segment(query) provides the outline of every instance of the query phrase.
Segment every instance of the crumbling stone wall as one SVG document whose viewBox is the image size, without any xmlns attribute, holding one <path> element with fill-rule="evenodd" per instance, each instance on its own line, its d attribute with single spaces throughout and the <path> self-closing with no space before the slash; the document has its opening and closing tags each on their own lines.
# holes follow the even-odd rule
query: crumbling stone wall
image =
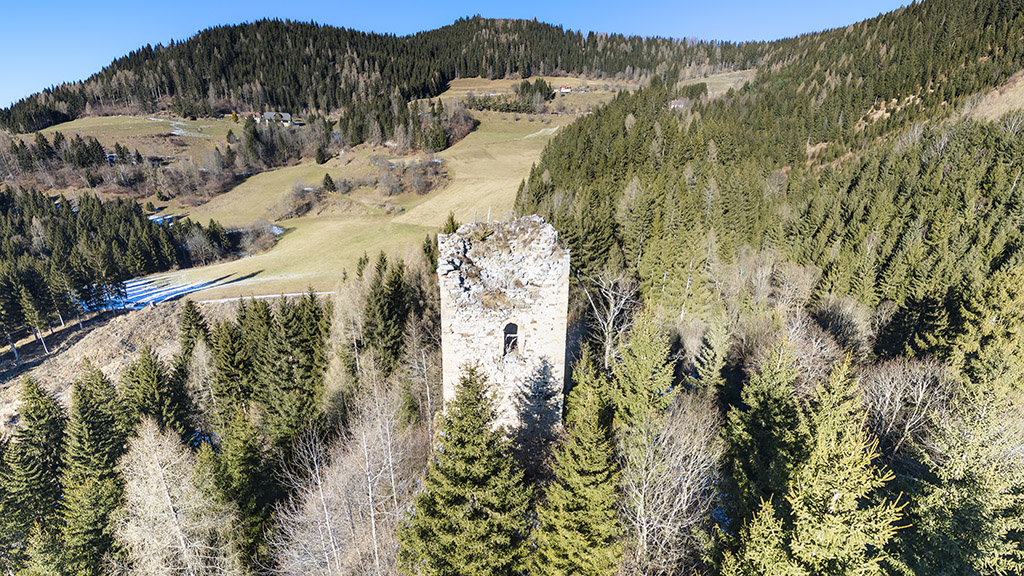
<svg viewBox="0 0 1024 576">
<path fill-rule="evenodd" d="M 438 272 L 441 294 L 443 394 L 445 402 L 454 398 L 456 386 L 466 364 L 475 364 L 487 380 L 498 406 L 498 425 L 519 433 L 547 435 L 560 423 L 564 389 L 570 255 L 558 243 L 556 230 L 535 214 L 507 222 L 481 222 L 464 224 L 453 234 L 438 236 L 439 254 Z"/>
</svg>

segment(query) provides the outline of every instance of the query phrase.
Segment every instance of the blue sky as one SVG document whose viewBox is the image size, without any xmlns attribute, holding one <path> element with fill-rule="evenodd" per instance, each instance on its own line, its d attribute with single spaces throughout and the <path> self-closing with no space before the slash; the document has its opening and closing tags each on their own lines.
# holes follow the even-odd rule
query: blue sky
<svg viewBox="0 0 1024 576">
<path fill-rule="evenodd" d="M 556 0 L 497 0 L 485 3 L 462 1 L 416 0 L 359 1 L 259 0 L 166 0 L 162 2 L 119 2 L 71 0 L 4 0 L 3 20 L 8 24 L 0 34 L 0 107 L 54 84 L 84 79 L 123 54 L 141 46 L 185 39 L 204 28 L 268 18 L 285 18 L 402 35 L 443 26 L 458 18 L 476 14 L 497 18 L 533 18 L 574 30 L 623 33 L 633 35 L 730 40 L 768 40 L 842 26 L 892 10 L 908 2 L 899 0 L 859 0 L 853 3 L 815 0 L 646 0 L 569 2 Z"/>
</svg>

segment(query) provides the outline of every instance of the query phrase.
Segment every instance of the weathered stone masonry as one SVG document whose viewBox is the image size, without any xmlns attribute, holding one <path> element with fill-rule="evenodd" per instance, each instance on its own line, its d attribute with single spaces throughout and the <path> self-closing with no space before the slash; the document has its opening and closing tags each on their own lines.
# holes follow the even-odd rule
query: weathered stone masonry
<svg viewBox="0 0 1024 576">
<path fill-rule="evenodd" d="M 539 432 L 553 429 L 560 422 L 565 374 L 566 337 L 570 255 L 557 241 L 557 232 L 539 216 L 527 216 L 513 221 L 463 224 L 454 234 L 440 235 L 438 273 L 441 297 L 443 392 L 445 403 L 454 398 L 457 383 L 466 365 L 475 363 L 487 380 L 498 406 L 498 425 L 514 430 L 528 429 Z"/>
</svg>

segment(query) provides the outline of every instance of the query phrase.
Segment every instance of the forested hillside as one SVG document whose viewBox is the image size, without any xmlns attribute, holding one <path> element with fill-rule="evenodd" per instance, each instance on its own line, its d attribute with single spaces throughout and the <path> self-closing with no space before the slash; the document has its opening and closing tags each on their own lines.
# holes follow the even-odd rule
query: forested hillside
<svg viewBox="0 0 1024 576">
<path fill-rule="evenodd" d="M 81 313 L 124 305 L 124 282 L 133 277 L 177 267 L 209 262 L 231 250 L 232 244 L 225 230 L 212 220 L 207 228 L 185 219 L 170 225 L 150 221 L 138 203 L 124 200 L 104 201 L 89 195 L 53 198 L 37 191 L 5 187 L 0 190 L 0 329 L 16 359 L 18 354 L 12 337 L 24 329 L 29 331 L 46 346 L 41 334 L 44 330 L 76 320 L 81 323 Z"/>
<path fill-rule="evenodd" d="M 680 111 L 669 104 L 678 95 L 671 82 L 655 82 L 578 121 L 554 139 L 519 191 L 517 211 L 544 213 L 564 235 L 585 284 L 577 301 L 613 375 L 617 361 L 614 313 L 634 298 L 659 316 L 676 338 L 686 397 L 714 396 L 725 443 L 715 512 L 706 519 L 710 537 L 720 538 L 707 561 L 724 574 L 798 573 L 1013 574 L 1021 572 L 1024 463 L 1021 459 L 1023 345 L 1016 329 L 1021 301 L 1018 279 L 1023 276 L 1020 180 L 1024 167 L 1020 110 L 991 123 L 968 119 L 974 94 L 995 88 L 1024 66 L 1024 13 L 1018 4 L 983 0 L 970 2 L 925 1 L 847 28 L 771 43 L 753 82 L 722 99 L 697 101 Z M 644 532 L 636 524 L 626 547 L 641 554 Z M 675 426 L 671 411 L 659 417 L 666 434 Z"/>
<path fill-rule="evenodd" d="M 340 116 L 341 131 L 350 142 L 359 143 L 375 132 L 391 137 L 399 126 L 405 129 L 414 120 L 407 105 L 410 100 L 438 96 L 453 78 L 570 73 L 638 78 L 661 74 L 676 78 L 681 72 L 695 74 L 721 68 L 748 68 L 760 53 L 760 46 L 722 43 L 695 43 L 591 33 L 587 35 L 534 21 L 482 19 L 476 16 L 430 32 L 401 37 L 295 22 L 267 21 L 208 29 L 183 42 L 142 48 L 116 61 L 84 82 L 62 85 L 27 98 L 0 112 L 0 125 L 17 132 L 30 132 L 87 114 L 144 113 L 167 108 L 181 115 L 209 115 L 215 112 L 280 110 L 295 113 Z"/>
<path fill-rule="evenodd" d="M 232 574 L 743 575 L 1016 575 L 1024 573 L 1024 244 L 1021 178 L 1024 174 L 1024 111 L 981 122 L 968 115 L 975 94 L 998 86 L 1024 67 L 1024 4 L 997 0 L 926 0 L 853 26 L 765 44 L 721 45 L 578 35 L 535 23 L 469 20 L 403 39 L 274 21 L 210 30 L 183 44 L 134 53 L 80 86 L 64 86 L 8 110 L 8 122 L 44 122 L 94 106 L 172 106 L 180 94 L 208 104 L 294 106 L 341 113 L 348 131 L 400 128 L 406 99 L 430 95 L 452 76 L 568 72 L 643 75 L 651 81 L 561 130 L 518 191 L 517 212 L 545 214 L 572 252 L 571 363 L 562 436 L 536 453 L 513 431 L 495 429 L 496 408 L 479 373 L 467 365 L 454 399 L 442 410 L 436 237 L 424 239 L 422 260 L 365 255 L 329 303 L 311 293 L 294 300 L 240 302 L 234 315 L 211 323 L 189 302 L 181 315 L 179 353 L 164 359 L 142 350 L 116 385 L 85 364 L 67 406 L 32 379 L 23 382 L 19 425 L 0 445 L 0 569 L 17 574 Z M 711 98 L 706 85 L 678 82 L 697 68 L 756 64 L 759 72 L 742 88 Z M 523 108 L 547 88 L 524 81 L 517 97 L 480 105 Z M 256 84 L 245 52 L 282 85 Z M 255 33 L 289 48 L 260 54 Z M 205 73 L 168 82 L 184 62 Z M 452 215 L 441 232 L 458 229 Z"/>
</svg>

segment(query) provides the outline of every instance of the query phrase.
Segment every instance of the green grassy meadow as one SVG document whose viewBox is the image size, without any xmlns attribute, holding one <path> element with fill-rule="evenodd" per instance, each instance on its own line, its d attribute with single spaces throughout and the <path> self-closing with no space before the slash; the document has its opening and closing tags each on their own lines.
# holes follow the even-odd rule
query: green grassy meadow
<svg viewBox="0 0 1024 576">
<path fill-rule="evenodd" d="M 357 188 L 347 195 L 330 195 L 330 205 L 320 213 L 276 222 L 286 230 L 275 247 L 266 253 L 229 262 L 159 275 L 159 279 L 176 283 L 217 282 L 213 287 L 192 294 L 192 299 L 203 300 L 297 292 L 311 286 L 318 291 L 335 290 L 345 270 L 354 274 L 357 259 L 365 253 L 372 256 L 380 251 L 407 259 L 420 258 L 421 244 L 427 234 L 436 232 L 452 210 L 460 221 L 487 218 L 498 219 L 510 216 L 517 188 L 559 127 L 572 121 L 570 117 L 553 117 L 543 120 L 489 112 L 473 112 L 481 123 L 477 130 L 451 148 L 436 156 L 443 162 L 449 178 L 448 184 L 423 196 L 409 193 L 384 198 L 372 187 Z M 345 157 L 333 158 L 322 166 L 306 163 L 258 174 L 228 192 L 199 207 L 181 211 L 194 220 L 205 222 L 212 218 L 230 227 L 243 227 L 261 218 L 273 221 L 274 208 L 296 184 L 318 186 L 326 172 L 335 180 L 364 178 L 372 174 L 371 158 L 387 153 L 382 149 L 363 146 L 345 152 Z"/>
<path fill-rule="evenodd" d="M 192 294 L 192 299 L 205 300 L 299 292 L 311 287 L 318 291 L 334 291 L 346 271 L 354 273 L 358 257 L 380 251 L 409 260 L 420 257 L 423 238 L 437 230 L 452 211 L 460 222 L 489 218 L 502 220 L 511 216 L 517 188 L 552 137 L 580 114 L 611 99 L 618 91 L 635 89 L 637 85 L 620 81 L 551 77 L 545 79 L 554 86 L 568 84 L 574 93 L 557 95 L 550 114 L 535 115 L 472 111 L 481 125 L 463 140 L 438 155 L 448 176 L 445 185 L 422 196 L 412 193 L 386 197 L 370 186 L 357 186 L 348 195 L 330 194 L 324 207 L 301 217 L 276 222 L 277 208 L 295 186 L 319 187 L 326 172 L 336 181 L 364 182 L 377 174 L 373 159 L 383 157 L 397 163 L 422 159 L 422 154 L 415 157 L 394 156 L 392 150 L 364 145 L 350 149 L 320 166 L 308 161 L 255 175 L 199 207 L 167 206 L 168 211 L 205 223 L 214 218 L 227 227 L 245 227 L 259 220 L 273 222 L 286 230 L 275 247 L 267 252 L 237 260 L 158 275 L 156 281 L 178 283 L 211 283 L 211 287 Z M 229 129 L 239 130 L 229 119 L 188 121 L 167 118 L 103 117 L 76 120 L 47 130 L 93 136 L 110 147 L 116 141 L 147 154 L 189 154 L 195 158 L 224 142 Z M 475 79 L 454 80 L 441 98 L 447 105 L 471 92 L 478 94 L 511 92 L 519 81 Z M 715 76 L 707 80 L 710 92 L 723 91 L 753 77 L 753 70 Z"/>
</svg>

